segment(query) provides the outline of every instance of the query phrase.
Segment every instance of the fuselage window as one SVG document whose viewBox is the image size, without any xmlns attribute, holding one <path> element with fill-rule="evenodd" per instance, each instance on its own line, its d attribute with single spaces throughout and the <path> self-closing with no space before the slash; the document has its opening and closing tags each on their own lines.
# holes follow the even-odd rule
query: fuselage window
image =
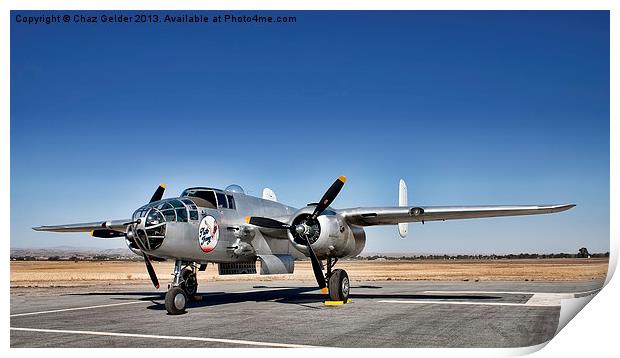
<svg viewBox="0 0 620 358">
<path fill-rule="evenodd" d="M 176 200 L 172 200 L 171 199 L 170 204 L 176 208 L 185 208 L 185 206 L 180 201 Z"/>
<path fill-rule="evenodd" d="M 234 198 L 232 195 L 227 195 L 228 203 L 230 209 L 236 209 Z"/>
<path fill-rule="evenodd" d="M 181 199 L 181 201 L 187 205 L 189 210 L 189 216 L 190 220 L 198 220 L 198 216 L 197 207 L 194 203 L 194 202 L 188 199 Z"/>
<path fill-rule="evenodd" d="M 172 207 L 173 206 L 166 202 L 164 202 L 157 205 L 156 208 L 162 210 L 171 209 Z"/>
<path fill-rule="evenodd" d="M 162 213 L 164 216 L 166 221 L 175 221 L 176 219 L 175 213 L 174 209 L 169 209 L 171 210 L 166 210 L 162 211 Z"/>
<path fill-rule="evenodd" d="M 177 221 L 182 222 L 187 222 L 188 220 L 187 210 L 184 208 L 179 208 L 181 209 L 176 209 Z"/>
<path fill-rule="evenodd" d="M 226 201 L 226 196 L 222 193 L 217 192 L 216 194 L 217 196 L 218 206 L 216 207 L 221 208 L 228 208 L 227 199 Z"/>
</svg>

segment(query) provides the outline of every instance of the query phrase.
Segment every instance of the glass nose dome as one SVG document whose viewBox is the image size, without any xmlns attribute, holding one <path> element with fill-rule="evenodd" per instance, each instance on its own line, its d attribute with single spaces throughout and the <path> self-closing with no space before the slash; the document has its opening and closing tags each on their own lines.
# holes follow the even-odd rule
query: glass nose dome
<svg viewBox="0 0 620 358">
<path fill-rule="evenodd" d="M 147 249 L 154 250 L 160 247 L 163 242 L 165 235 L 166 224 L 165 223 L 164 217 L 160 211 L 156 208 L 152 208 L 146 213 L 145 226 L 145 230 L 147 238 Z"/>
<path fill-rule="evenodd" d="M 168 223 L 173 222 L 187 223 L 188 222 L 197 222 L 199 218 L 197 207 L 195 203 L 187 198 L 174 198 L 157 201 L 150 203 L 136 210 L 133 215 L 133 221 L 140 219 L 141 223 L 132 225 L 131 229 L 137 237 L 128 240 L 131 247 L 139 250 L 140 243 L 147 251 L 155 250 L 161 246 L 165 237 Z M 131 240 L 139 240 L 138 244 Z"/>
<path fill-rule="evenodd" d="M 137 249 L 139 250 L 142 245 L 147 251 L 155 250 L 161 246 L 165 237 L 166 229 L 166 219 L 160 210 L 152 206 L 147 206 L 137 209 L 133 216 L 133 220 L 142 219 L 144 227 L 140 224 L 134 225 L 130 230 L 136 234 L 131 240 L 128 239 L 131 248 Z M 141 245 L 139 245 L 132 240 L 140 240 Z"/>
</svg>

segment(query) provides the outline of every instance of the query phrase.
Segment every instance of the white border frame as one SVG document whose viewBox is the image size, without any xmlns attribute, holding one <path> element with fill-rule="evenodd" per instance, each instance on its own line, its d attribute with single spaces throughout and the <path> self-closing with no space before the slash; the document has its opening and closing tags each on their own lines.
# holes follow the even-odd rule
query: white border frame
<svg viewBox="0 0 620 358">
<path fill-rule="evenodd" d="M 3 11 L 0 16 L 1 51 L 0 56 L 1 99 L 0 110 L 3 115 L 0 125 L 0 162 L 3 169 L 0 173 L 2 200 L 0 207 L 3 252 L 5 253 L 5 263 L 2 267 L 4 277 L 9 281 L 10 271 L 10 218 L 10 128 L 9 124 L 10 112 L 10 10 L 109 10 L 113 9 L 136 10 L 144 9 L 155 10 L 328 10 L 610 10 L 610 99 L 618 98 L 618 70 L 620 41 L 618 8 L 620 3 L 612 0 L 577 1 L 573 0 L 515 0 L 493 1 L 476 0 L 472 1 L 444 0 L 427 1 L 413 0 L 407 2 L 395 0 L 375 1 L 304 0 L 295 2 L 279 0 L 252 1 L 244 0 L 231 2 L 222 0 L 212 1 L 137 0 L 130 2 L 115 0 L 96 0 L 83 1 L 5 0 L 0 2 Z M 588 355 L 611 352 L 617 349 L 615 332 L 618 324 L 618 311 L 617 304 L 620 300 L 620 285 L 617 280 L 610 282 L 617 265 L 618 253 L 618 222 L 612 219 L 619 217 L 618 185 L 620 178 L 618 174 L 618 157 L 620 153 L 618 103 L 610 100 L 610 219 L 610 263 L 606 286 L 601 293 L 549 343 L 538 355 Z M 520 355 L 534 352 L 545 345 L 532 347 L 515 349 L 414 349 L 392 349 L 389 353 L 407 357 L 412 354 L 475 356 Z M 100 356 L 109 355 L 109 351 L 98 349 L 73 349 L 61 351 L 63 355 L 80 356 L 86 354 Z M 183 352 L 192 354 L 251 354 L 265 351 L 228 349 L 223 352 L 196 350 Z M 23 355 L 50 354 L 46 351 L 26 349 L 18 350 L 12 349 L 9 353 Z M 5 317 L 9 317 L 10 293 L 6 292 L 2 300 Z M 5 347 L 9 347 L 10 342 L 9 324 L 4 325 Z M 292 352 L 283 350 L 269 350 L 268 355 L 287 356 Z M 368 353 L 365 349 L 355 349 L 344 353 L 358 355 Z M 115 354 L 133 355 L 137 351 L 129 350 L 116 350 Z M 310 356 L 317 353 L 305 349 L 294 353 Z"/>
</svg>

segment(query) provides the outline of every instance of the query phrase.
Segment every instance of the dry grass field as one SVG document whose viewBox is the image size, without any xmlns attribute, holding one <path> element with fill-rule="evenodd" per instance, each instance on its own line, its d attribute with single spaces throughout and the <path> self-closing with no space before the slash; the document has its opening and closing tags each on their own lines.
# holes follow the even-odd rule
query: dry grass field
<svg viewBox="0 0 620 358">
<path fill-rule="evenodd" d="M 535 259 L 497 260 L 426 260 L 404 261 L 397 260 L 379 261 L 340 261 L 335 268 L 346 269 L 353 281 L 408 280 L 429 280 L 486 281 L 491 280 L 522 281 L 562 281 L 603 279 L 607 274 L 608 258 L 598 259 Z M 11 264 L 10 287 L 39 287 L 85 285 L 99 285 L 103 282 L 119 284 L 149 281 L 143 262 L 55 261 L 13 261 Z M 314 280 L 309 261 L 296 262 L 295 273 L 290 275 L 237 275 L 219 276 L 215 265 L 210 264 L 205 272 L 199 273 L 199 280 L 204 283 L 215 280 L 294 280 L 307 281 Z M 173 267 L 173 262 L 154 263 L 160 281 L 164 286 L 170 280 Z"/>
</svg>

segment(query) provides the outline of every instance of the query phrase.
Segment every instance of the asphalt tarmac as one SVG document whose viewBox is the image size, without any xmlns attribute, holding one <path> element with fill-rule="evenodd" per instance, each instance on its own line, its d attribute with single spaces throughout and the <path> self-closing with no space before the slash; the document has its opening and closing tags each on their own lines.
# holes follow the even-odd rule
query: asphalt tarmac
<svg viewBox="0 0 620 358">
<path fill-rule="evenodd" d="M 212 282 L 200 286 L 198 299 L 190 303 L 185 314 L 174 316 L 168 315 L 164 306 L 165 287 L 158 290 L 148 285 L 111 285 L 100 287 L 87 286 L 40 288 L 11 288 L 10 347 L 302 347 L 309 346 L 332 347 L 522 347 L 535 345 L 550 340 L 556 332 L 560 311 L 560 300 L 592 294 L 602 286 L 603 281 L 567 282 L 457 282 L 435 281 L 390 281 L 352 282 L 351 303 L 334 306 L 324 305 L 325 297 L 309 282 L 283 281 L 240 281 L 236 282 Z"/>
</svg>

